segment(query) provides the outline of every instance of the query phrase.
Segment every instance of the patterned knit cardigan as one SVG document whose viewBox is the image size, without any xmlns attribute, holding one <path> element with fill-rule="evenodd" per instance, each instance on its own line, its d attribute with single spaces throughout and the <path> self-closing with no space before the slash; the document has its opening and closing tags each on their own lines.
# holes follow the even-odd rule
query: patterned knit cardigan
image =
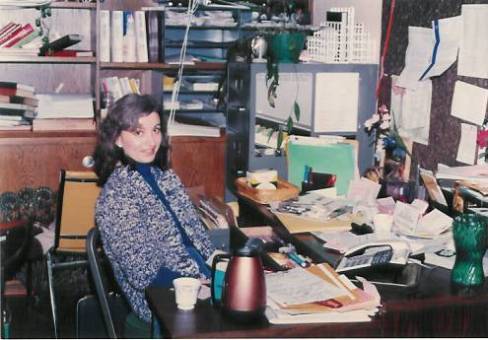
<svg viewBox="0 0 488 340">
<path fill-rule="evenodd" d="M 183 244 L 182 238 L 168 211 L 139 173 L 127 166 L 120 166 L 115 169 L 103 187 L 96 206 L 96 223 L 101 233 L 104 249 L 111 263 L 117 281 L 135 313 L 143 320 L 150 321 L 151 315 L 145 296 L 144 290 L 155 277 L 162 266 L 186 276 L 200 277 L 197 263 L 190 257 Z M 200 252 L 204 259 L 208 259 L 214 250 L 207 233 L 201 222 L 178 177 L 172 170 L 164 171 L 153 167 L 152 172 L 159 186 L 166 197 L 195 248 Z"/>
</svg>

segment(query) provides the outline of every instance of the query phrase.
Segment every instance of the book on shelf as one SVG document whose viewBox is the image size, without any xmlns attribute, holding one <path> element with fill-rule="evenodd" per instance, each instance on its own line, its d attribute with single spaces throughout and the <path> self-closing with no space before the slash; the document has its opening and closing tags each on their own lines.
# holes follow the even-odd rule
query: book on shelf
<svg viewBox="0 0 488 340">
<path fill-rule="evenodd" d="M 218 89 L 219 83 L 217 82 L 194 82 L 192 85 L 192 90 L 195 91 L 217 91 Z"/>
<path fill-rule="evenodd" d="M 140 94 L 140 81 L 134 78 L 122 77 L 112 76 L 114 77 L 109 77 L 103 78 L 101 82 L 102 90 L 105 95 L 109 95 L 115 100 L 119 99 L 125 95 L 133 93 L 136 94 Z"/>
<path fill-rule="evenodd" d="M 32 127 L 30 124 L 18 124 L 16 125 L 10 125 L 8 126 L 0 125 L 0 130 L 5 131 L 31 131 Z"/>
<path fill-rule="evenodd" d="M 38 94 L 37 97 L 39 101 L 38 110 L 38 118 L 94 118 L 93 97 L 88 94 Z"/>
<path fill-rule="evenodd" d="M 35 39 L 39 37 L 41 37 L 40 31 L 36 30 L 35 30 L 21 40 L 16 43 L 13 47 L 16 48 L 22 49 L 27 48 L 29 48 L 25 46 L 30 43 Z M 32 46 L 30 49 L 34 49 Z M 38 47 L 37 50 L 39 50 Z"/>
<path fill-rule="evenodd" d="M 31 105 L 15 103 L 10 103 L 0 102 L 0 113 L 3 114 L 8 114 L 10 111 L 13 115 L 17 112 L 26 111 L 35 111 L 37 107 Z"/>
<path fill-rule="evenodd" d="M 92 57 L 94 56 L 94 52 L 90 50 L 75 50 L 65 49 L 63 50 L 55 51 L 51 51 L 47 53 L 48 56 L 61 57 Z"/>
<path fill-rule="evenodd" d="M 0 46 L 1 46 L 21 31 L 23 27 L 21 24 L 15 24 L 9 28 L 4 32 L 0 38 Z"/>
<path fill-rule="evenodd" d="M 72 46 L 82 41 L 83 37 L 79 34 L 67 34 L 63 36 L 49 43 L 49 44 L 41 47 L 40 54 L 43 55 L 48 55 L 53 51 L 59 51 L 71 46 Z"/>
<path fill-rule="evenodd" d="M 25 38 L 34 31 L 34 29 L 30 23 L 28 23 L 23 26 L 21 30 L 19 31 L 9 39 L 2 44 L 1 43 L 0 47 L 10 48 L 14 46 L 23 39 Z"/>
<path fill-rule="evenodd" d="M 24 118 L 20 116 L 7 115 L 1 114 L 0 115 L 0 121 L 2 122 L 6 121 L 10 123 L 11 122 L 19 122 L 23 120 L 24 120 Z"/>
<path fill-rule="evenodd" d="M 143 11 L 135 11 L 134 14 L 135 23 L 136 47 L 137 62 L 148 62 L 148 48 L 147 41 L 146 26 L 146 22 L 145 15 Z"/>
<path fill-rule="evenodd" d="M 111 36 L 111 45 L 110 43 L 111 49 L 111 62 L 124 62 L 123 55 L 123 11 L 116 10 L 111 12 L 111 32 L 110 30 Z"/>
<path fill-rule="evenodd" d="M 34 29 L 30 23 L 28 23 L 21 27 L 23 28 L 15 34 L 10 37 L 10 39 L 9 39 L 2 44 L 1 43 L 0 47 L 9 48 L 13 47 L 17 44 L 23 39 L 30 35 L 34 30 Z"/>
<path fill-rule="evenodd" d="M 136 31 L 135 24 L 134 15 L 132 11 L 123 11 L 123 29 L 122 46 L 123 62 L 137 62 L 136 43 Z"/>
<path fill-rule="evenodd" d="M 37 118 L 32 121 L 32 131 L 57 131 L 61 130 L 66 131 L 92 131 L 96 129 L 96 125 L 93 118 Z"/>
<path fill-rule="evenodd" d="M 11 21 L 9 22 L 0 28 L 0 38 L 4 36 L 3 35 L 15 25 L 15 23 Z"/>
<path fill-rule="evenodd" d="M 24 57 L 31 57 L 38 56 L 39 54 L 39 48 L 6 48 L 0 47 L 0 58 Z"/>
<path fill-rule="evenodd" d="M 100 62 L 110 62 L 110 11 L 106 10 L 100 10 L 100 29 L 99 44 Z"/>
<path fill-rule="evenodd" d="M 156 7 L 146 7 L 140 8 L 144 11 L 145 15 L 147 38 L 148 53 L 148 57 L 149 61 L 155 63 L 160 62 L 164 62 L 165 48 L 164 42 L 165 26 L 165 6 L 158 6 Z"/>
<path fill-rule="evenodd" d="M 10 110 L 11 114 L 19 114 L 21 110 L 28 111 L 27 116 L 33 118 L 38 102 L 35 96 L 35 88 L 32 86 L 15 82 L 4 81 L 0 81 L 0 106 L 5 110 Z M 15 113 L 11 113 L 15 111 Z"/>
<path fill-rule="evenodd" d="M 7 96 L 13 96 L 30 97 L 34 96 L 34 92 L 26 89 L 21 88 L 17 88 L 3 87 L 0 84 L 0 95 Z"/>
<path fill-rule="evenodd" d="M 28 105 L 11 103 L 6 103 L 0 102 L 0 115 L 9 115 L 22 117 L 27 118 L 34 118 L 36 115 L 36 108 Z"/>
<path fill-rule="evenodd" d="M 5 115 L 0 114 L 0 128 L 2 128 L 2 130 L 6 130 L 15 128 L 16 129 L 29 129 L 31 128 L 31 124 L 30 120 L 28 120 L 21 116 L 17 116 Z M 28 128 L 23 128 L 26 127 Z"/>
<path fill-rule="evenodd" d="M 29 92 L 33 94 L 36 88 L 30 85 L 29 85 L 16 82 L 6 81 L 0 81 L 0 89 L 3 88 L 14 89 L 21 90 Z"/>
</svg>

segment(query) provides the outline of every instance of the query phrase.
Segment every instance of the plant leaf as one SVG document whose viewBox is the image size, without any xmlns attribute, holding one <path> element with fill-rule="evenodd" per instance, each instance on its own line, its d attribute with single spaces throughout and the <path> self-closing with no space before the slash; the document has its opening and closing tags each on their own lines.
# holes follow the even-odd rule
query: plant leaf
<svg viewBox="0 0 488 340">
<path fill-rule="evenodd" d="M 270 106 L 274 108 L 275 106 L 275 99 L 277 96 L 275 90 L 275 86 L 272 84 L 271 84 L 268 89 L 268 102 Z"/>
<path fill-rule="evenodd" d="M 298 122 L 300 119 L 301 114 L 300 107 L 296 100 L 295 99 L 294 106 L 294 110 L 295 120 Z"/>
<path fill-rule="evenodd" d="M 269 129 L 268 133 L 267 134 L 268 139 L 267 142 L 269 143 L 271 139 L 273 134 L 275 131 L 273 129 Z"/>
<path fill-rule="evenodd" d="M 283 143 L 283 132 L 281 128 L 280 129 L 278 132 L 277 141 L 277 149 L 280 149 L 281 147 L 282 141 Z"/>
<path fill-rule="evenodd" d="M 291 116 L 289 116 L 287 120 L 287 129 L 286 131 L 290 134 L 292 130 L 293 126 L 294 125 L 293 120 Z"/>
</svg>

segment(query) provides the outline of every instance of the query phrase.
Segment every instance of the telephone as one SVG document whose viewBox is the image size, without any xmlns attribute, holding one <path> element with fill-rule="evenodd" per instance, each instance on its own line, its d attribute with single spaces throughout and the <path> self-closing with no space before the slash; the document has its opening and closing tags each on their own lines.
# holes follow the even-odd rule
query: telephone
<svg viewBox="0 0 488 340">
<path fill-rule="evenodd" d="M 389 264 L 403 266 L 407 264 L 408 257 L 411 252 L 409 244 L 407 242 L 400 240 L 381 240 L 383 241 L 373 242 L 355 247 L 346 252 L 335 270 L 340 273 L 348 271 Z"/>
</svg>

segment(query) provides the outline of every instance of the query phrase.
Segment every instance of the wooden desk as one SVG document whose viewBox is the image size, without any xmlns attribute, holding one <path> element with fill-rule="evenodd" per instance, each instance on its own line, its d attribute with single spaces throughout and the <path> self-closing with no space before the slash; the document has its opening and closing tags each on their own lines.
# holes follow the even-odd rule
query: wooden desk
<svg viewBox="0 0 488 340">
<path fill-rule="evenodd" d="M 421 279 L 418 287 L 406 293 L 401 289 L 385 291 L 379 288 L 382 299 L 383 307 L 371 322 L 363 323 L 346 323 L 334 324 L 330 323 L 293 325 L 271 325 L 265 320 L 252 324 L 244 325 L 225 318 L 218 309 L 213 308 L 208 301 L 199 301 L 193 311 L 185 312 L 177 310 L 174 300 L 174 293 L 167 289 L 151 287 L 145 291 L 151 308 L 161 324 L 162 332 L 166 337 L 181 338 L 245 338 L 342 337 L 488 337 L 488 280 L 484 286 L 474 290 L 460 292 L 450 285 L 450 271 L 443 268 L 434 268 L 422 268 Z M 256 220 L 254 226 L 264 223 L 271 224 L 280 237 L 286 239 L 292 237 L 273 214 L 265 207 L 241 198 L 240 205 L 243 210 L 249 209 L 249 217 Z M 305 249 L 305 245 L 295 244 L 300 253 L 310 256 L 318 263 L 323 254 Z"/>
<path fill-rule="evenodd" d="M 212 307 L 209 300 L 199 301 L 193 311 L 181 311 L 176 308 L 174 292 L 168 289 L 153 287 L 147 288 L 146 293 L 151 308 L 161 325 L 163 335 L 173 338 L 268 338 L 319 337 L 488 337 L 488 283 L 476 291 L 457 292 L 450 287 L 450 271 L 442 268 L 423 270 L 421 283 L 417 291 L 408 296 L 398 292 L 383 298 L 383 306 L 380 311 L 369 323 L 335 323 L 280 325 L 270 325 L 265 319 L 252 324 L 240 324 L 222 315 L 218 309 Z"/>
</svg>

